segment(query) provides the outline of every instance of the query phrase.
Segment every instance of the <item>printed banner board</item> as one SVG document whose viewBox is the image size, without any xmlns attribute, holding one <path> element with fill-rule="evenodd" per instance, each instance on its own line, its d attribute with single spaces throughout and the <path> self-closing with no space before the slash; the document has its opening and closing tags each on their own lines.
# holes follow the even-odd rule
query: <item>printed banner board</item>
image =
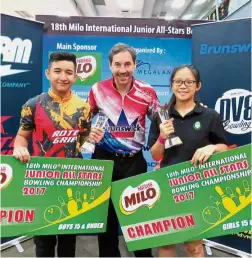
<svg viewBox="0 0 252 258">
<path fill-rule="evenodd" d="M 1 58 L 1 65 L 0 69 L 1 85 L 1 154 L 8 155 L 12 155 L 15 137 L 19 126 L 21 109 L 22 105 L 30 98 L 34 97 L 42 92 L 42 46 L 43 24 L 38 22 L 31 21 L 7 15 L 1 14 L 1 31 L 0 42 L 1 46 L 0 50 Z"/>
<path fill-rule="evenodd" d="M 197 25 L 193 26 L 192 47 L 192 63 L 199 68 L 203 84 L 199 94 L 202 102 L 215 110 L 220 114 L 229 144 L 235 144 L 239 146 L 250 144 L 251 140 L 252 123 L 251 118 L 252 97 L 251 86 L 251 19 L 241 19 L 221 22 Z M 228 236 L 218 237 L 211 240 L 230 247 L 240 250 L 244 252 L 251 253 L 251 230 L 245 232 L 241 232 L 237 234 Z"/>
<path fill-rule="evenodd" d="M 169 21 L 162 19 L 117 18 L 105 17 L 65 17 L 38 15 L 35 19 L 45 23 L 43 41 L 43 70 L 47 69 L 49 54 L 58 51 L 69 51 L 77 56 L 77 70 L 78 78 L 72 88 L 74 94 L 86 99 L 91 88 L 96 82 L 110 78 L 112 74 L 110 70 L 108 54 L 113 45 L 120 43 L 125 43 L 131 45 L 135 50 L 137 54 L 136 59 L 136 68 L 134 73 L 134 77 L 147 83 L 154 87 L 160 102 L 163 106 L 171 97 L 170 81 L 169 83 L 171 73 L 174 67 L 187 63 L 191 63 L 191 28 L 192 24 L 205 22 L 197 20 L 175 20 Z M 149 147 L 146 143 L 143 147 L 144 155 L 147 161 L 148 171 L 153 170 L 157 163 L 152 158 L 149 151 Z M 47 91 L 50 86 L 45 75 L 43 75 L 43 92 Z M 146 119 L 146 139 L 148 136 L 150 123 L 149 119 Z M 120 122 L 127 123 L 132 115 L 124 111 L 125 113 L 125 120 Z M 134 137 L 136 131 L 132 131 Z"/>
<path fill-rule="evenodd" d="M 30 163 L 23 164 L 12 156 L 1 156 L 1 180 L 0 184 L 1 196 L 1 208 L 0 212 L 1 232 L 2 236 L 34 235 L 74 234 L 103 232 L 106 230 L 108 202 L 110 196 L 113 161 L 70 159 L 52 158 L 32 157 Z"/>
<path fill-rule="evenodd" d="M 235 233 L 245 230 L 249 230 L 252 226 L 251 213 L 251 144 L 245 146 L 213 155 L 208 162 L 197 167 L 192 166 L 190 161 L 160 169 L 156 171 L 129 178 L 112 183 L 112 200 L 117 213 L 125 240 L 129 250 L 132 251 L 185 242 L 198 239 Z"/>
<path fill-rule="evenodd" d="M 1 30 L 0 43 L 1 65 L 0 69 L 1 85 L 1 140 L 1 154 L 8 155 L 12 155 L 15 136 L 19 127 L 21 107 L 28 99 L 42 93 L 42 46 L 43 24 L 39 22 L 32 21 L 3 14 L 1 14 Z M 13 238 L 0 238 L 2 244 Z"/>
</svg>

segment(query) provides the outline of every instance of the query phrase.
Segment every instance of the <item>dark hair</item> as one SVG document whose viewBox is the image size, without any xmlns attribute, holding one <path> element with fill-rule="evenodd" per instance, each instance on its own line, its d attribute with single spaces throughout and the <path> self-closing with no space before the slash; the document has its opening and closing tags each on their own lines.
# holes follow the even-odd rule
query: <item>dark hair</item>
<svg viewBox="0 0 252 258">
<path fill-rule="evenodd" d="M 170 85 L 172 85 L 173 80 L 177 72 L 182 69 L 186 68 L 190 70 L 194 76 L 197 84 L 201 81 L 200 76 L 199 70 L 193 65 L 192 65 L 184 64 L 186 65 L 181 65 L 177 67 L 174 68 L 171 74 L 170 81 Z"/>
<path fill-rule="evenodd" d="M 118 43 L 112 47 L 110 51 L 108 56 L 109 58 L 110 64 L 111 64 L 113 60 L 113 56 L 121 52 L 123 52 L 127 51 L 131 54 L 134 64 L 136 60 L 136 52 L 133 47 L 132 47 L 129 45 L 122 43 Z"/>
<path fill-rule="evenodd" d="M 172 85 L 172 83 L 175 76 L 178 71 L 182 69 L 187 68 L 191 71 L 195 78 L 197 84 L 202 81 L 201 80 L 199 70 L 193 65 L 185 64 L 174 68 L 171 74 L 170 81 L 170 88 Z M 169 110 L 170 107 L 175 104 L 176 100 L 175 95 L 173 94 L 169 102 L 166 106 L 167 109 Z"/>
<path fill-rule="evenodd" d="M 50 67 L 52 62 L 64 61 L 68 61 L 73 62 L 75 69 L 76 67 L 76 56 L 74 54 L 67 52 L 55 52 L 51 54 L 49 60 L 49 67 Z"/>
</svg>

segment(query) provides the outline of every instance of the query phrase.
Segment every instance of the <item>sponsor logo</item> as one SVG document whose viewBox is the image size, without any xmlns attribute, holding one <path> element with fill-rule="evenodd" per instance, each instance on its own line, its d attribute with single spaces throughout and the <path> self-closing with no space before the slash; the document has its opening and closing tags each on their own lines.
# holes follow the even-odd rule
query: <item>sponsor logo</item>
<svg viewBox="0 0 252 258">
<path fill-rule="evenodd" d="M 13 116 L 1 116 L 1 124 L 0 131 L 1 135 L 4 134 L 6 134 L 6 131 L 3 124 L 5 121 L 12 117 Z"/>
<path fill-rule="evenodd" d="M 149 209 L 153 207 L 158 200 L 159 200 L 161 192 L 159 186 L 156 181 L 152 180 L 147 180 L 138 186 L 133 188 L 134 187 L 129 186 L 124 190 L 120 198 L 119 204 L 121 212 L 126 215 L 129 215 L 135 212 L 140 208 L 146 205 Z"/>
<path fill-rule="evenodd" d="M 76 142 L 77 140 L 77 135 L 79 134 L 79 130 L 58 130 L 54 132 L 52 136 L 53 142 L 53 144 L 62 143 L 69 143 Z"/>
<path fill-rule="evenodd" d="M 82 56 L 84 57 L 77 58 L 77 74 L 81 81 L 84 81 L 91 77 L 96 71 L 97 67 L 97 63 L 95 58 L 92 56 Z"/>
<path fill-rule="evenodd" d="M 237 53 L 250 52 L 251 50 L 251 43 L 246 43 L 248 44 L 233 44 L 221 45 L 217 45 L 201 44 L 200 47 L 200 55 L 219 54 L 233 54 Z"/>
<path fill-rule="evenodd" d="M 220 115 L 223 122 L 224 129 L 228 132 L 232 134 L 244 134 L 248 133 L 252 131 L 251 118 L 252 98 L 252 94 L 250 91 L 243 89 L 233 89 L 224 93 L 222 97 L 218 99 L 215 105 L 215 109 Z"/>
<path fill-rule="evenodd" d="M 21 83 L 15 82 L 1 82 L 1 87 L 4 88 L 25 88 L 31 85 L 29 84 L 31 83 L 23 82 L 19 82 Z"/>
<path fill-rule="evenodd" d="M 150 101 L 152 97 L 152 96 L 151 92 L 147 91 L 144 91 L 140 89 L 136 89 L 135 93 L 133 94 L 136 96 L 146 100 L 146 101 Z"/>
<path fill-rule="evenodd" d="M 136 60 L 136 73 L 139 75 L 151 75 L 166 76 L 171 74 L 172 68 L 171 66 L 153 65 L 147 62 L 145 62 L 142 60 Z"/>
<path fill-rule="evenodd" d="M 102 57 L 101 53 L 80 52 L 73 52 L 76 56 L 77 57 L 76 62 L 77 63 L 76 70 L 78 77 L 74 84 L 75 85 L 87 85 L 89 86 L 101 80 L 101 57 Z"/>
<path fill-rule="evenodd" d="M 130 125 L 125 114 L 124 110 L 122 109 L 121 113 L 118 120 L 117 124 L 114 124 L 109 118 L 108 120 L 106 128 L 105 126 L 106 131 L 110 132 L 112 136 L 116 137 L 117 138 L 133 138 L 135 134 L 135 132 L 142 130 L 141 129 L 140 125 L 138 123 L 139 117 L 137 117 Z"/>
<path fill-rule="evenodd" d="M 142 147 L 143 151 L 150 151 L 150 147 L 147 145 Z"/>
<path fill-rule="evenodd" d="M 196 121 L 193 126 L 195 130 L 200 130 L 201 126 L 201 123 L 198 121 Z"/>
<path fill-rule="evenodd" d="M 147 166 L 151 168 L 155 168 L 158 164 L 158 162 L 147 162 Z"/>
<path fill-rule="evenodd" d="M 6 164 L 1 164 L 0 167 L 0 190 L 1 190 L 7 187 L 7 186 L 11 181 L 13 177 L 13 171 L 10 165 Z"/>
<path fill-rule="evenodd" d="M 23 40 L 19 38 L 14 38 L 12 41 L 9 37 L 3 36 L 1 36 L 0 41 L 1 46 L 1 50 L 2 62 L 10 63 L 23 64 L 28 64 L 30 59 L 32 48 L 32 44 L 31 40 L 27 39 Z M 12 69 L 12 64 L 4 65 L 2 64 L 0 69 L 0 73 L 1 77 L 26 72 L 31 70 L 16 69 Z"/>
<path fill-rule="evenodd" d="M 13 151 L 14 144 L 15 138 L 15 136 L 8 134 L 4 126 L 4 122 L 5 122 L 11 118 L 13 117 L 11 116 L 1 116 L 1 125 L 0 129 L 1 135 L 1 154 L 8 155 L 12 155 Z"/>
</svg>

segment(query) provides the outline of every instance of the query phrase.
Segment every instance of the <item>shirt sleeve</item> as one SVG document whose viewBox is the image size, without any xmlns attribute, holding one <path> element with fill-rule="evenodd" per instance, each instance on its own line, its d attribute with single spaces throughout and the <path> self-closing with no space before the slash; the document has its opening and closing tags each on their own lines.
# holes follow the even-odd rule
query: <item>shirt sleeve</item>
<svg viewBox="0 0 252 258">
<path fill-rule="evenodd" d="M 88 103 L 84 103 L 82 114 L 79 119 L 79 125 L 80 135 L 83 136 L 88 136 L 91 130 L 91 108 L 89 104 Z"/>
<path fill-rule="evenodd" d="M 158 117 L 158 113 L 155 113 L 151 122 L 150 130 L 149 133 L 148 142 L 148 146 L 151 148 L 156 142 L 159 136 L 160 132 L 159 126 L 160 122 L 159 118 Z"/>
<path fill-rule="evenodd" d="M 94 85 L 91 89 L 88 96 L 87 102 L 89 103 L 91 109 L 91 113 L 93 117 L 94 116 L 98 113 L 99 109 L 97 105 L 97 104 L 94 91 L 93 88 L 96 85 Z"/>
<path fill-rule="evenodd" d="M 151 100 L 148 107 L 147 115 L 150 120 L 152 120 L 152 119 L 160 106 L 160 104 L 156 93 L 154 89 L 153 88 Z"/>
<path fill-rule="evenodd" d="M 213 121 L 211 124 L 210 135 L 210 141 L 214 144 L 219 144 L 223 143 L 224 144 L 228 144 L 227 140 L 226 140 L 224 128 L 222 123 L 220 115 L 216 112 L 215 111 Z"/>
<path fill-rule="evenodd" d="M 36 106 L 37 102 L 35 98 L 29 100 L 22 106 L 20 124 L 19 129 L 26 131 L 30 131 L 35 130 L 35 126 L 34 117 L 36 109 Z"/>
</svg>

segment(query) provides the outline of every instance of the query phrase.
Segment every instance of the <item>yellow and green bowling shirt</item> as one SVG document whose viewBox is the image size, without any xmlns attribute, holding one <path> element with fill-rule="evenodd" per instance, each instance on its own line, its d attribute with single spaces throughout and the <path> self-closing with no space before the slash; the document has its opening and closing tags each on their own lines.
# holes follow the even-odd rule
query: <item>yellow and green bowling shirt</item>
<svg viewBox="0 0 252 258">
<path fill-rule="evenodd" d="M 58 157 L 66 157 L 68 158 L 81 157 L 80 148 L 80 136 L 88 136 L 91 126 L 90 105 L 79 97 L 71 93 L 69 97 L 63 99 L 53 94 L 51 90 L 28 100 L 22 108 L 20 124 L 20 128 L 27 131 L 32 129 L 33 156 Z"/>
</svg>

